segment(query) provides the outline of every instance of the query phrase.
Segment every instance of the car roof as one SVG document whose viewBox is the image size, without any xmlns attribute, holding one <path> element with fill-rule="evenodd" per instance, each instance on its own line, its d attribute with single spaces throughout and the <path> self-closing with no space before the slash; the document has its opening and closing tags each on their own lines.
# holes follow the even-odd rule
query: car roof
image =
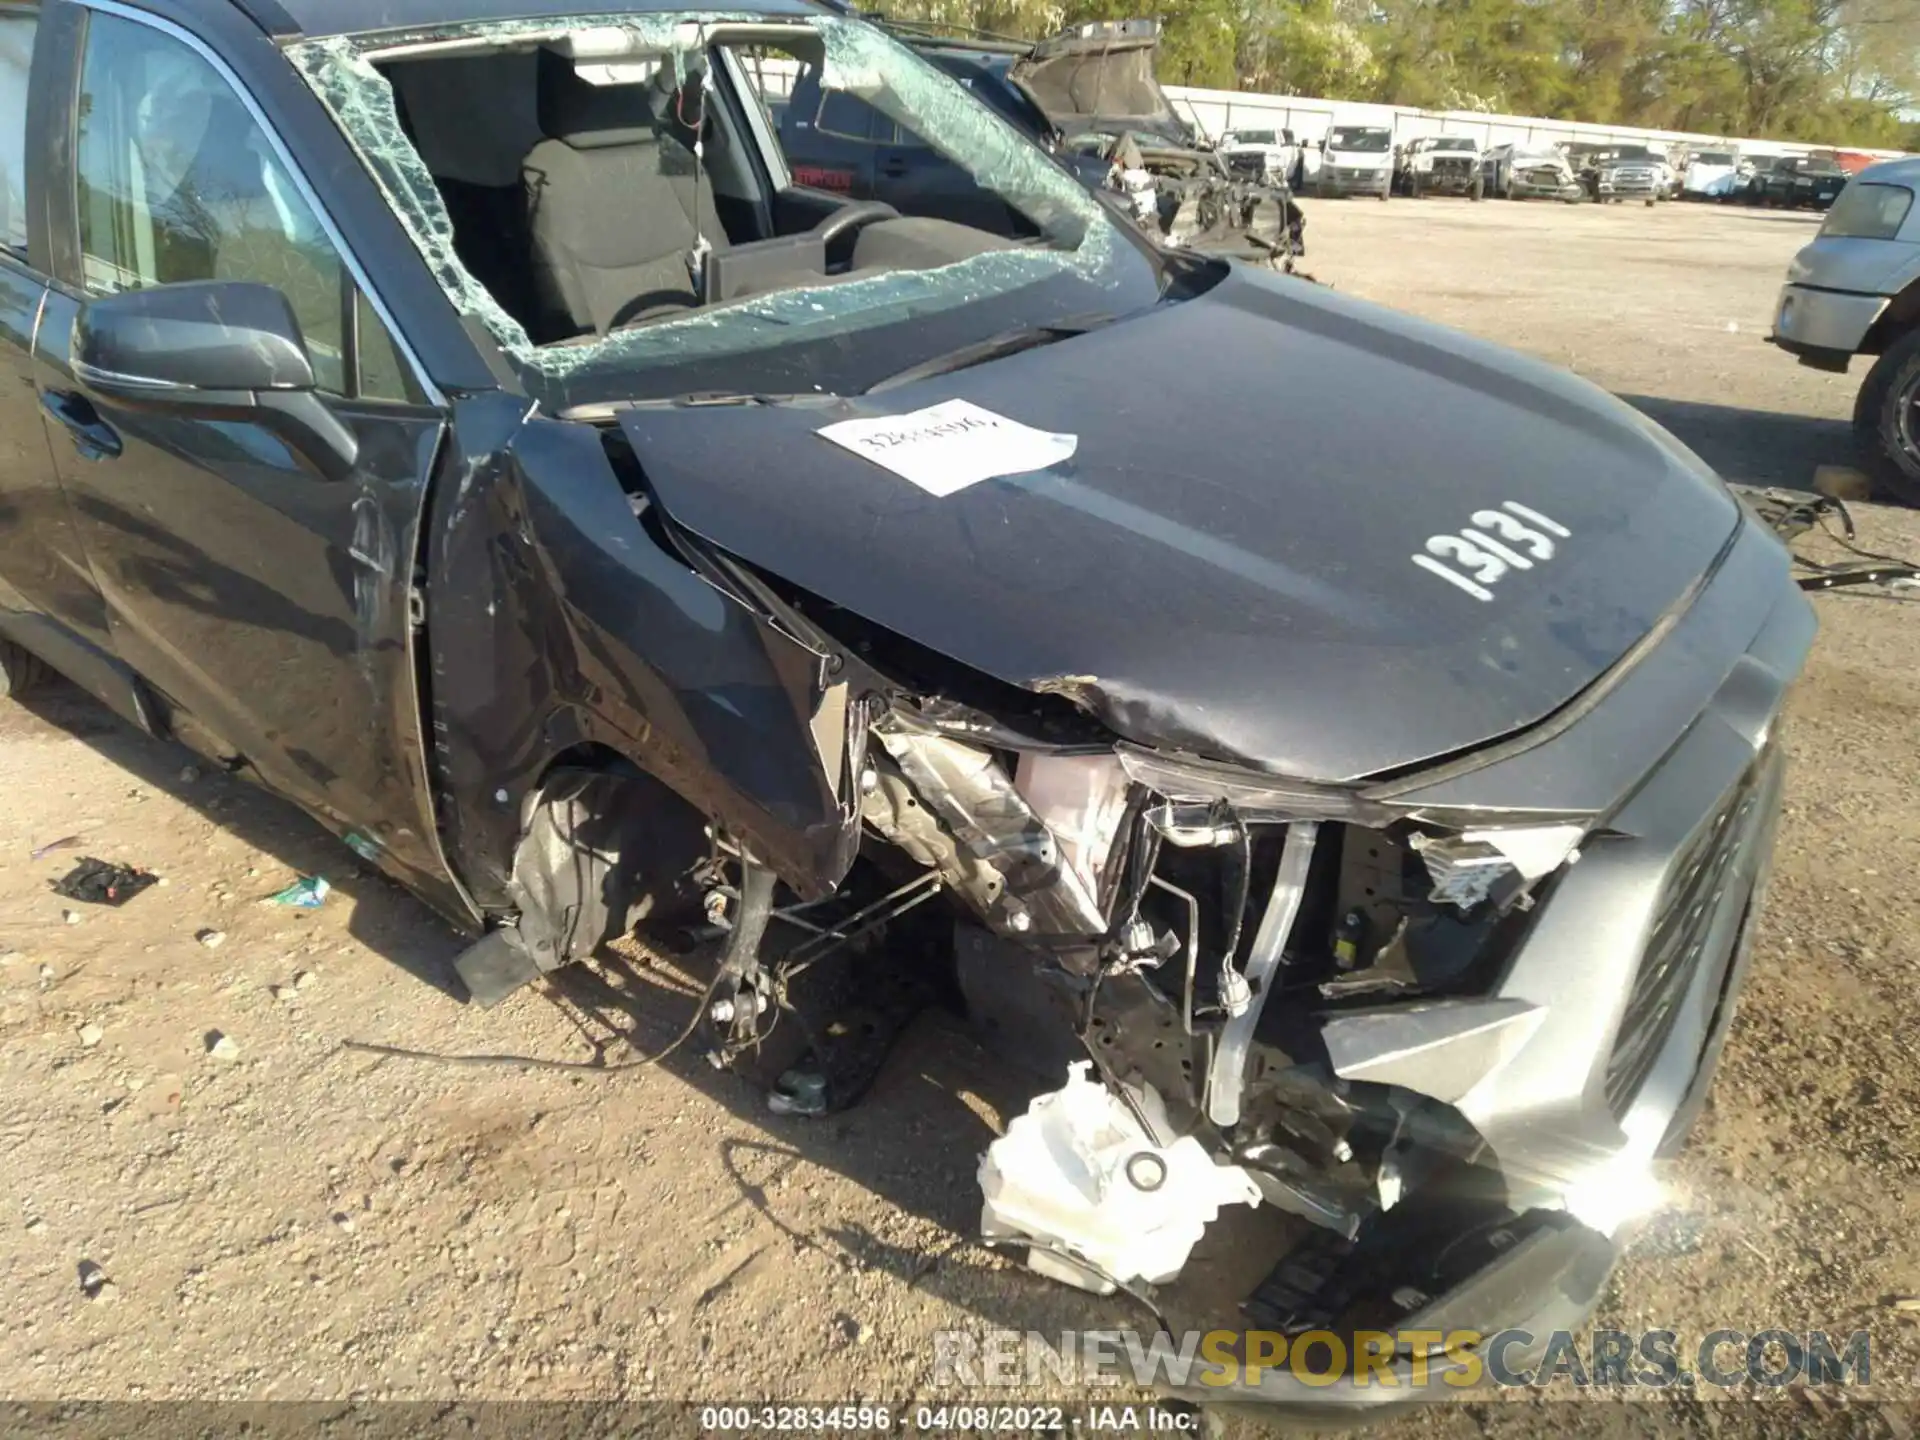
<svg viewBox="0 0 1920 1440">
<path fill-rule="evenodd" d="M 627 13 L 642 15 L 688 10 L 687 0 L 581 0 L 236 0 L 240 7 L 258 19 L 273 34 L 317 37 L 394 30 L 406 30 L 513 20 Z M 776 16 L 821 14 L 830 8 L 803 0 L 751 0 L 746 4 L 715 7 Z"/>
<path fill-rule="evenodd" d="M 1897 183 L 1920 186 L 1920 156 L 1908 156 L 1876 163 L 1858 172 L 1854 178 L 1875 183 Z"/>
</svg>

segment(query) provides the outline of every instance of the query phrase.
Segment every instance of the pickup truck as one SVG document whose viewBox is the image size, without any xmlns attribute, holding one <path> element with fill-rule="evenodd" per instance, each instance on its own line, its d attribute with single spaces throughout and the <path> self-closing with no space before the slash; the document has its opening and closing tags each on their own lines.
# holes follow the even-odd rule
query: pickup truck
<svg viewBox="0 0 1920 1440">
<path fill-rule="evenodd" d="M 1478 142 L 1469 137 L 1449 136 L 1426 136 L 1410 141 L 1403 151 L 1396 171 L 1406 194 L 1415 198 L 1432 194 L 1462 195 L 1476 202 L 1483 198 L 1485 183 Z"/>
<path fill-rule="evenodd" d="M 1769 208 L 1809 208 L 1825 210 L 1832 206 L 1848 182 L 1847 172 L 1833 159 L 1821 157 L 1789 156 L 1777 158 L 1769 168 L 1757 172 L 1743 194 L 1746 203 Z"/>
<path fill-rule="evenodd" d="M 1747 964 L 1781 793 L 1780 711 L 1814 631 L 1784 551 L 1693 452 L 1600 389 L 1521 355 L 1296 278 L 1155 244 L 955 80 L 875 24 L 809 0 L 734 0 L 714 11 L 476 0 L 51 0 L 0 6 L 0 637 L 0 677 L 23 690 L 50 664 L 137 725 L 282 794 L 473 937 L 456 969 L 484 1005 L 632 935 L 709 977 L 678 1034 L 789 1114 L 856 1104 L 917 1007 L 954 1006 L 1041 1086 L 1088 1062 L 1111 1115 L 1150 1117 L 1124 1166 L 1139 1204 L 1197 1231 L 1217 1208 L 1157 1180 L 1192 1162 L 1256 1206 L 1193 1288 L 1236 1329 L 1243 1300 L 1274 1327 L 1552 1333 L 1581 1327 L 1705 1098 Z M 779 61 L 923 137 L 1019 218 L 1021 238 L 799 184 L 753 81 Z M 1420 1351 L 1347 1372 L 1211 1372 L 1192 1394 L 1359 1414 L 1461 1375 L 1478 1357 Z M 1186 1283 L 1177 1273 L 1108 1272 L 1066 1213 L 992 1238 L 1090 1289 Z"/>
<path fill-rule="evenodd" d="M 1855 401 L 1854 427 L 1874 478 L 1891 494 L 1910 504 L 1920 504 L 1920 202 L 1920 160 L 1911 157 L 1870 166 L 1853 177 L 1828 212 L 1817 237 L 1795 254 L 1777 300 L 1771 341 L 1810 368 L 1845 374 L 1856 354 L 1873 359 Z"/>
<path fill-rule="evenodd" d="M 1554 145 L 1522 145 L 1510 143 L 1495 147 L 1486 153 L 1482 163 L 1485 187 L 1488 192 L 1506 199 L 1546 198 L 1576 204 L 1587 196 L 1564 152 Z"/>
<path fill-rule="evenodd" d="M 1298 188 L 1300 177 L 1301 149 L 1290 129 L 1241 129 L 1224 133 L 1215 147 L 1225 159 L 1230 169 L 1249 178 Z"/>
</svg>

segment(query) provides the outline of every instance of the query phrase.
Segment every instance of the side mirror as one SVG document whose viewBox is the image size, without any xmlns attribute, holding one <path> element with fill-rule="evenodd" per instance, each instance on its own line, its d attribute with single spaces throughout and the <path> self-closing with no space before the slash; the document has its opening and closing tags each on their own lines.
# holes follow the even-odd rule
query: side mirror
<svg viewBox="0 0 1920 1440">
<path fill-rule="evenodd" d="M 247 282 L 217 281 L 172 284 L 97 298 L 83 305 L 75 318 L 71 349 L 75 379 L 91 398 L 123 409 L 207 419 L 249 421 L 273 432 L 322 479 L 346 479 L 357 460 L 357 438 L 314 391 L 315 379 L 297 320 L 282 292 L 270 286 Z"/>
</svg>

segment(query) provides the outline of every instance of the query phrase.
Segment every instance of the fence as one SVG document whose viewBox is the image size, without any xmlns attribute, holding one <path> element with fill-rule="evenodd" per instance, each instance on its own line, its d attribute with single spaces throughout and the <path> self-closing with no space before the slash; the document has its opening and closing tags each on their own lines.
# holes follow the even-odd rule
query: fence
<svg viewBox="0 0 1920 1440">
<path fill-rule="evenodd" d="M 1411 107 L 1343 102 L 1328 99 L 1168 86 L 1167 91 L 1177 107 L 1204 133 L 1214 138 L 1234 129 L 1290 129 L 1298 140 L 1317 143 L 1335 123 L 1390 126 L 1397 141 L 1442 134 L 1475 138 L 1483 148 L 1510 143 L 1685 144 L 1693 148 L 1738 149 L 1747 154 L 1796 155 L 1823 148 L 1814 144 L 1461 111 L 1429 111 Z M 1847 147 L 1860 153 L 1888 159 L 1903 152 Z"/>
</svg>

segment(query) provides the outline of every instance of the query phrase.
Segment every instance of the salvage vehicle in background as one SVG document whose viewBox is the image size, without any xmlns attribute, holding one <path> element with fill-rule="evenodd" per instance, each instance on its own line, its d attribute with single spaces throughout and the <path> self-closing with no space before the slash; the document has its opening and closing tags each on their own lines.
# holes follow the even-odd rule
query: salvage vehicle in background
<svg viewBox="0 0 1920 1440">
<path fill-rule="evenodd" d="M 1565 153 L 1557 146 L 1505 144 L 1488 150 L 1482 163 L 1484 189 L 1489 193 L 1508 199 L 1544 198 L 1577 204 L 1587 196 Z"/>
<path fill-rule="evenodd" d="M 1170 243 L 1287 267 L 1304 252 L 1304 219 L 1283 184 L 1229 173 L 1223 161 L 1197 142 L 1153 77 L 1152 59 L 1159 32 L 1154 21 L 1091 25 L 1037 44 L 971 32 L 958 35 L 897 21 L 888 28 L 1072 171 L 1089 189 L 1118 191 L 1150 235 Z M 908 214 L 948 219 L 1018 238 L 1022 232 L 1005 205 L 937 150 L 849 92 L 822 87 L 818 70 L 802 69 L 777 114 L 780 140 L 799 182 L 858 199 L 885 202 Z M 1112 111 L 1075 109 L 1087 97 Z"/>
<path fill-rule="evenodd" d="M 1243 178 L 1298 188 L 1300 181 L 1301 149 L 1290 129 L 1240 129 L 1223 134 L 1215 147 L 1225 159 L 1230 171 Z"/>
<path fill-rule="evenodd" d="M 1385 202 L 1390 196 L 1394 171 L 1393 134 L 1389 127 L 1369 124 L 1335 124 L 1320 144 L 1321 163 L 1314 179 L 1314 193 L 1321 196 L 1374 195 Z"/>
<path fill-rule="evenodd" d="M 1854 425 L 1876 480 L 1909 504 L 1920 504 L 1920 204 L 1920 157 L 1873 165 L 1854 177 L 1828 212 L 1818 236 L 1793 258 L 1777 302 L 1771 341 L 1813 368 L 1845 374 L 1855 354 L 1875 357 L 1856 399 Z"/>
<path fill-rule="evenodd" d="M 1831 158 L 1808 156 L 1784 156 L 1776 159 L 1768 169 L 1757 171 L 1741 197 L 1749 204 L 1771 208 L 1830 208 L 1849 180 L 1846 172 Z"/>
<path fill-rule="evenodd" d="M 1638 200 L 1650 208 L 1664 197 L 1671 182 L 1669 166 L 1645 146 L 1618 146 L 1597 149 L 1586 157 L 1581 179 L 1590 197 L 1597 203 L 1621 202 Z"/>
<path fill-rule="evenodd" d="M 1101 1262 L 1087 1207 L 1021 1217 L 1020 1187 L 1074 1181 L 991 1148 L 997 1241 L 1082 1284 L 1162 1284 L 1157 1302 L 1282 1329 L 1575 1329 L 1598 1300 L 1663 1149 L 1682 1142 L 1704 1099 L 1744 976 L 1780 799 L 1780 709 L 1814 629 L 1782 548 L 1691 451 L 1599 388 L 1509 351 L 1274 272 L 1153 244 L 966 88 L 875 25 L 805 0 L 531 15 L 511 0 L 54 1 L 0 11 L 9 199 L 0 283 L 9 463 L 0 467 L 0 662 L 11 684 L 40 656 L 137 724 L 276 789 L 476 937 L 455 968 L 487 1003 L 631 933 L 712 973 L 682 1035 L 804 1114 L 853 1104 L 918 1006 L 956 1004 L 1055 1085 L 1073 1056 L 1123 1146 L 1110 1197 L 1132 1222 L 1199 1231 L 1209 1218 L 1164 1179 L 1190 1165 L 1259 1207 L 1230 1285 L 1181 1289 L 1179 1254 Z M 1006 208 L 1020 237 L 801 185 L 753 78 L 781 63 L 933 147 Z M 1387 1356 L 1326 1386 L 1279 1368 L 1204 1396 L 1366 1407 L 1469 1362 L 1453 1353 Z M 1354 397 L 1427 424 L 1355 426 Z M 1153 406 L 1115 401 L 1150 373 Z"/>
<path fill-rule="evenodd" d="M 1425 136 L 1412 141 L 1403 149 L 1397 174 L 1405 193 L 1416 198 L 1429 194 L 1463 195 L 1478 202 L 1485 191 L 1478 142 L 1467 136 Z"/>
<path fill-rule="evenodd" d="M 1687 157 L 1681 184 L 1681 199 L 1714 200 L 1726 198 L 1734 189 L 1738 172 L 1739 154 L 1734 149 L 1694 151 Z"/>
<path fill-rule="evenodd" d="M 1770 154 L 1750 154 L 1742 152 L 1738 155 L 1732 182 L 1718 197 L 1722 202 L 1756 204 L 1755 191 L 1762 178 L 1782 157 Z"/>
</svg>

